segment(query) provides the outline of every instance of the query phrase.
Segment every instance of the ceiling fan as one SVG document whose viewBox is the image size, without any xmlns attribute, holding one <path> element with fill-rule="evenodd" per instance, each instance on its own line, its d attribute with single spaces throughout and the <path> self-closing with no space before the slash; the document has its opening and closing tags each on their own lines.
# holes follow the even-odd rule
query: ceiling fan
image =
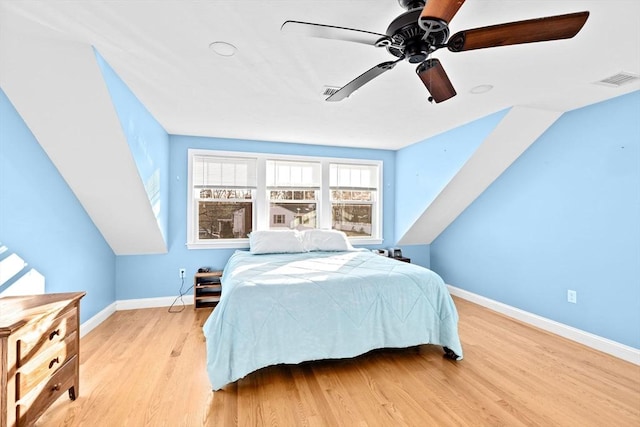
<svg viewBox="0 0 640 427">
<path fill-rule="evenodd" d="M 392 21 L 384 34 L 336 26 L 288 20 L 282 25 L 281 30 L 285 32 L 314 37 L 355 42 L 384 48 L 398 59 L 379 64 L 368 70 L 329 96 L 326 101 L 339 101 L 346 98 L 369 81 L 394 68 L 398 62 L 406 59 L 410 63 L 418 64 L 416 72 L 430 94 L 429 101 L 439 103 L 457 95 L 455 90 L 439 60 L 430 56 L 438 49 L 445 48 L 452 52 L 457 52 L 501 46 L 565 39 L 573 38 L 581 29 L 589 16 L 588 11 L 506 23 L 460 31 L 449 37 L 449 23 L 466 0 L 398 0 L 400 6 L 407 10 Z"/>
</svg>

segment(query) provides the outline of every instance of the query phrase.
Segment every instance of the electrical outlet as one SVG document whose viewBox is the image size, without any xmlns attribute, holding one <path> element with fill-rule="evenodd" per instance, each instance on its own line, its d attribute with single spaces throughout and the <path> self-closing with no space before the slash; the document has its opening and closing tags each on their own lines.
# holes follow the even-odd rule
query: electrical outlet
<svg viewBox="0 0 640 427">
<path fill-rule="evenodd" d="M 576 304 L 577 302 L 577 292 L 574 290 L 567 290 L 567 300 L 569 303 L 573 303 Z"/>
<path fill-rule="evenodd" d="M 180 268 L 179 271 L 179 277 L 181 278 L 185 278 L 186 270 L 185 268 Z"/>
</svg>

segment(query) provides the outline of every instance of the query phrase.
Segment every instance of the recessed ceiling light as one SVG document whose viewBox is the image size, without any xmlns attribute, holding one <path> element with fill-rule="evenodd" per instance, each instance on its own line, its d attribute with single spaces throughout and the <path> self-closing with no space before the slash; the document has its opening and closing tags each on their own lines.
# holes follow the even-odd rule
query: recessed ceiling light
<svg viewBox="0 0 640 427">
<path fill-rule="evenodd" d="M 493 86 L 488 84 L 482 84 L 484 85 L 480 85 L 473 87 L 470 91 L 470 93 L 475 94 L 480 94 L 485 93 L 493 89 Z"/>
<path fill-rule="evenodd" d="M 233 45 L 227 42 L 221 41 L 217 41 L 210 44 L 209 47 L 212 50 L 217 54 L 221 56 L 227 56 L 225 57 L 233 56 L 237 52 L 237 48 Z"/>
</svg>

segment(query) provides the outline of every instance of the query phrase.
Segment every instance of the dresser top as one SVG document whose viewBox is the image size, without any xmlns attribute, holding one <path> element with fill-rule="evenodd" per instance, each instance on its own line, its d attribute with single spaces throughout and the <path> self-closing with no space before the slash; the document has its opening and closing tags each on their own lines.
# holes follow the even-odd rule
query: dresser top
<svg viewBox="0 0 640 427">
<path fill-rule="evenodd" d="M 82 298 L 87 293 L 83 292 L 71 292 L 67 293 L 54 293 L 37 295 L 21 296 L 16 296 L 0 298 L 0 337 L 5 337 L 31 320 L 38 317 L 51 313 L 62 311 L 75 302 Z"/>
</svg>

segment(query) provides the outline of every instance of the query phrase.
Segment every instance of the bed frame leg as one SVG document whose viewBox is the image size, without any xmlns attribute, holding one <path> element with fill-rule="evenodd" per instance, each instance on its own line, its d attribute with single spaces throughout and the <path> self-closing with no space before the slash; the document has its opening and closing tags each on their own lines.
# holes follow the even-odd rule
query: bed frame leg
<svg viewBox="0 0 640 427">
<path fill-rule="evenodd" d="M 459 356 L 455 354 L 452 350 L 447 347 L 443 347 L 444 353 L 445 353 L 443 357 L 452 360 L 458 360 Z"/>
</svg>

